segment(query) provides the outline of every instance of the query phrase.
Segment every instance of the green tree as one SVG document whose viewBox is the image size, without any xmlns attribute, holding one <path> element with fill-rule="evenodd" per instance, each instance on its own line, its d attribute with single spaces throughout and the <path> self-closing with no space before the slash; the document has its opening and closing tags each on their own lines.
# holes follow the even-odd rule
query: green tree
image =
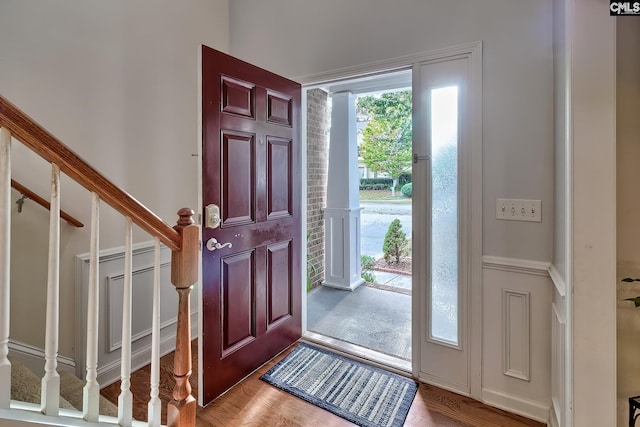
<svg viewBox="0 0 640 427">
<path fill-rule="evenodd" d="M 385 260 L 389 263 L 392 262 L 391 257 L 395 258 L 396 263 L 400 263 L 400 256 L 407 254 L 408 244 L 408 240 L 400 222 L 396 217 L 391 223 L 385 236 L 383 246 L 383 252 Z"/>
<path fill-rule="evenodd" d="M 376 118 L 385 117 L 399 122 L 403 122 L 403 125 L 408 125 L 409 135 L 410 141 L 412 105 L 412 94 L 409 89 L 404 91 L 390 92 L 381 94 L 362 96 L 357 99 L 356 110 L 357 116 L 359 121 L 369 121 Z"/>
<path fill-rule="evenodd" d="M 411 142 L 412 138 L 411 119 L 411 91 L 402 91 L 361 97 L 357 101 L 357 115 L 359 120 L 369 120 L 363 132 L 363 141 L 360 147 L 360 153 L 366 166 L 372 171 L 387 173 L 393 180 L 392 191 L 395 195 L 395 189 L 400 174 L 411 167 Z"/>
</svg>

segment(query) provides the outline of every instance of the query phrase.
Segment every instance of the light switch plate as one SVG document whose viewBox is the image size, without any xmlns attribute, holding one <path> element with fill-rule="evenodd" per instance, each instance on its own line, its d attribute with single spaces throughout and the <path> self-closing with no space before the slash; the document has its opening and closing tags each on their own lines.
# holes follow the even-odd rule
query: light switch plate
<svg viewBox="0 0 640 427">
<path fill-rule="evenodd" d="M 541 222 L 541 200 L 511 199 L 496 199 L 496 219 L 503 220 L 537 222 Z"/>
</svg>

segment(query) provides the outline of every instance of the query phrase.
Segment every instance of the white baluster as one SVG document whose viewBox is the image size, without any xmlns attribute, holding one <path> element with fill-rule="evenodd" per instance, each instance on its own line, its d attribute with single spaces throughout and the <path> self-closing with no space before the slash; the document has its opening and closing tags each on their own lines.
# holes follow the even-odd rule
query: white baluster
<svg viewBox="0 0 640 427">
<path fill-rule="evenodd" d="M 60 378 L 57 369 L 58 341 L 59 333 L 59 264 L 60 242 L 60 168 L 52 163 L 51 188 L 50 222 L 49 235 L 48 273 L 47 292 L 46 325 L 45 352 L 45 374 L 42 379 L 41 392 L 41 409 L 44 414 L 51 416 L 58 416 L 59 408 Z"/>
<path fill-rule="evenodd" d="M 98 328 L 99 312 L 99 267 L 98 263 L 99 239 L 99 197 L 96 193 L 92 193 L 92 207 L 91 230 L 90 255 L 89 282 L 88 297 L 87 320 L 86 376 L 86 383 L 83 390 L 83 417 L 86 421 L 93 422 L 97 422 L 99 414 L 99 385 L 97 381 Z"/>
<path fill-rule="evenodd" d="M 118 401 L 118 423 L 122 426 L 131 426 L 132 422 L 132 408 L 133 402 L 130 387 L 131 361 L 131 330 L 132 292 L 131 288 L 132 284 L 132 218 L 126 217 L 125 244 L 124 282 L 123 299 L 123 310 L 121 348 L 121 391 Z"/>
<path fill-rule="evenodd" d="M 160 242 L 158 238 L 155 238 L 154 276 L 153 291 L 152 338 L 151 373 L 150 385 L 151 389 L 150 396 L 151 398 L 148 404 L 148 426 L 159 426 L 161 423 L 161 402 L 159 398 L 159 389 L 160 347 L 159 343 L 160 331 Z"/>
<path fill-rule="evenodd" d="M 0 127 L 0 409 L 8 409 L 10 404 L 11 374 L 11 365 L 7 357 L 8 353 L 8 344 L 10 328 L 10 234 L 11 212 L 11 135 L 8 129 Z"/>
</svg>

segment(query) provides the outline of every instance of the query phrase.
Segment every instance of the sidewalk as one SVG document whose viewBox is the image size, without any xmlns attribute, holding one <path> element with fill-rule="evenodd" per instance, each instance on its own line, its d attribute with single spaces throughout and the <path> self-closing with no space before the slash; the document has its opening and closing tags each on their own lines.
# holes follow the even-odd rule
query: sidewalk
<svg viewBox="0 0 640 427">
<path fill-rule="evenodd" d="M 382 285 L 407 291 L 409 292 L 400 292 L 406 294 L 411 295 L 412 283 L 412 276 L 396 273 L 389 272 L 383 271 L 375 270 L 372 272 L 377 282 L 373 285 Z"/>
</svg>

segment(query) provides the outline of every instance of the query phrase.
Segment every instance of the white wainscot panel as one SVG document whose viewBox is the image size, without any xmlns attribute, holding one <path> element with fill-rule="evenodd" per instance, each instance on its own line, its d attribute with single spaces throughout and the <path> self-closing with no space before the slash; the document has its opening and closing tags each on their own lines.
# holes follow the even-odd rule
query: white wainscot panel
<svg viewBox="0 0 640 427">
<path fill-rule="evenodd" d="M 549 418 L 551 402 L 551 309 L 553 286 L 548 273 L 549 263 L 485 256 L 483 260 L 483 311 L 482 334 L 483 349 L 482 366 L 482 399 L 485 403 L 546 423 Z"/>
<path fill-rule="evenodd" d="M 134 309 L 132 311 L 132 343 L 151 334 L 153 305 L 152 303 L 154 267 L 151 265 L 136 269 L 132 273 L 132 300 Z M 108 324 L 109 330 L 109 353 L 121 348 L 124 280 L 123 273 L 106 277 L 108 300 L 109 320 Z M 161 329 L 177 323 L 177 298 L 171 295 L 167 295 L 161 299 L 161 314 L 160 325 Z M 161 263 L 160 281 L 162 285 L 170 284 L 170 262 Z"/>
<path fill-rule="evenodd" d="M 530 310 L 529 297 L 529 292 L 525 292 L 503 289 L 502 299 L 503 303 L 502 313 L 503 317 L 503 370 L 504 374 L 521 380 L 530 381 L 530 331 L 529 314 Z"/>
<path fill-rule="evenodd" d="M 327 260 L 330 267 L 328 270 L 329 275 L 329 279 L 340 281 L 344 281 L 344 248 L 343 244 L 344 234 L 344 220 L 341 216 L 329 215 L 329 212 L 325 212 L 326 230 L 326 237 L 329 242 L 330 253 L 325 255 L 329 257 Z"/>
<path fill-rule="evenodd" d="M 120 379 L 120 354 L 122 327 L 124 267 L 124 248 L 116 248 L 101 251 L 99 261 L 99 278 L 100 288 L 98 358 L 98 383 L 103 387 Z M 154 242 L 146 242 L 134 245 L 133 249 L 132 314 L 132 371 L 151 363 L 151 337 Z M 171 250 L 161 245 L 160 298 L 161 331 L 160 336 L 161 354 L 165 354 L 175 349 L 175 334 L 177 319 L 177 293 L 170 281 L 170 266 Z M 77 325 L 81 325 L 76 331 L 76 374 L 84 378 L 86 339 L 86 327 L 88 268 L 88 255 L 76 256 L 76 287 Z M 198 292 L 194 290 L 191 294 L 191 312 L 192 338 L 197 337 L 197 298 Z"/>
</svg>

